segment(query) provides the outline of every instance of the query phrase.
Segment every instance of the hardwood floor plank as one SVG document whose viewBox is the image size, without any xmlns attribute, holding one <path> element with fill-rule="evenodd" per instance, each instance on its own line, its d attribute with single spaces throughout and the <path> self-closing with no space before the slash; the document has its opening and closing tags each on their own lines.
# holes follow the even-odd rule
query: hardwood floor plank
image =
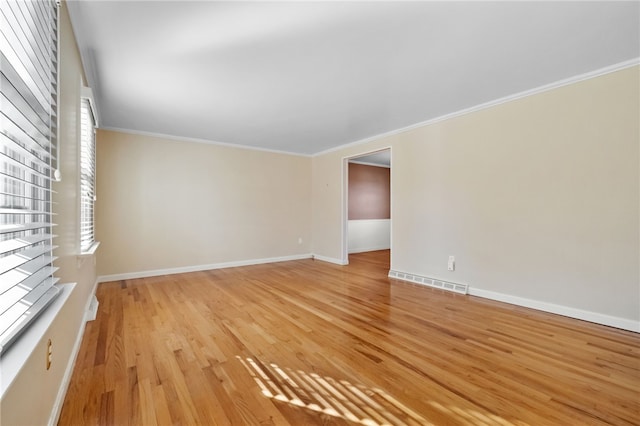
<svg viewBox="0 0 640 426">
<path fill-rule="evenodd" d="M 138 387 L 140 404 L 139 407 L 139 411 L 134 413 L 131 418 L 130 424 L 134 425 L 138 424 L 143 425 L 150 425 L 159 424 L 156 415 L 155 403 L 150 381 L 145 379 L 140 382 Z"/>
<path fill-rule="evenodd" d="M 156 425 L 165 425 L 174 424 L 165 392 L 165 388 L 160 385 L 152 387 L 152 395 L 153 397 L 152 406 L 147 408 L 151 411 L 152 410 L 154 412 L 146 414 L 149 419 L 156 417 L 157 421 Z M 155 423 L 144 423 L 152 425 Z"/>
<path fill-rule="evenodd" d="M 389 251 L 352 254 L 348 267 L 305 260 L 104 283 L 98 287 L 99 310 L 96 320 L 88 324 L 59 421 L 60 425 L 99 424 L 164 425 L 239 425 L 243 424 L 304 425 L 390 424 L 395 425 L 640 425 L 640 335 L 543 312 L 388 279 Z"/>
</svg>

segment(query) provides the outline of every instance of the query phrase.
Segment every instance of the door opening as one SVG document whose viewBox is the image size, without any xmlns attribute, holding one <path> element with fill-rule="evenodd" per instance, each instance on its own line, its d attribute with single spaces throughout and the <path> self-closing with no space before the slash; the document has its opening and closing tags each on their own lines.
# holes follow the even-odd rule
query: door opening
<svg viewBox="0 0 640 426">
<path fill-rule="evenodd" d="M 342 264 L 348 264 L 349 254 L 391 249 L 391 147 L 380 150 L 359 154 L 344 159 L 343 186 L 343 219 Z"/>
</svg>

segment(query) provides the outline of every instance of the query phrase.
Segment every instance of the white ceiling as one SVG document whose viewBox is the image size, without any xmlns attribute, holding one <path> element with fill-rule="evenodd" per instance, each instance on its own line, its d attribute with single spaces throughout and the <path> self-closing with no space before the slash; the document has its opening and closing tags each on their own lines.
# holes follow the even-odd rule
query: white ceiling
<svg viewBox="0 0 640 426">
<path fill-rule="evenodd" d="M 69 8 L 86 72 L 97 99 L 101 126 L 304 154 L 311 154 L 411 125 L 608 66 L 640 57 L 640 2 L 311 2 L 97 1 L 69 1 Z"/>
</svg>

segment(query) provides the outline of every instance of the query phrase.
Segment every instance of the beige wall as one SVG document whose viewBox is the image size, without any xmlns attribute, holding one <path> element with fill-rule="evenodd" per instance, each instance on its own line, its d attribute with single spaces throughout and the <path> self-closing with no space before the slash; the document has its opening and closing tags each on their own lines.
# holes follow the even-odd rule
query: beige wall
<svg viewBox="0 0 640 426">
<path fill-rule="evenodd" d="M 166 139 L 103 130 L 98 132 L 97 173 L 97 236 L 101 244 L 98 259 L 99 276 L 159 270 L 306 254 L 310 253 L 311 231 L 311 159 L 306 157 Z"/>
<path fill-rule="evenodd" d="M 29 357 L 24 367 L 1 401 L 0 412 L 0 425 L 46 425 L 55 411 L 56 398 L 64 380 L 66 371 L 74 351 L 77 336 L 82 327 L 85 310 L 96 281 L 96 277 L 93 256 L 88 257 L 80 265 L 76 256 L 79 251 L 79 207 L 77 197 L 79 191 L 78 162 L 80 91 L 83 75 L 80 59 L 64 2 L 60 12 L 59 31 L 60 46 L 59 127 L 62 181 L 55 184 L 54 206 L 57 238 L 54 242 L 60 247 L 53 253 L 60 258 L 54 263 L 61 269 L 57 274 L 62 283 L 77 282 L 71 295 L 43 338 Z M 45 368 L 45 358 L 46 342 L 50 338 L 53 344 L 53 363 L 49 372 Z"/>
<path fill-rule="evenodd" d="M 633 67 L 426 126 L 368 143 L 317 156 L 313 160 L 313 252 L 329 258 L 341 259 L 342 177 L 343 157 L 392 146 L 392 269 L 468 284 L 474 288 L 563 306 L 634 321 L 640 320 L 639 258 L 639 115 L 639 67 Z M 456 255 L 456 272 L 447 271 L 448 255 Z"/>
</svg>

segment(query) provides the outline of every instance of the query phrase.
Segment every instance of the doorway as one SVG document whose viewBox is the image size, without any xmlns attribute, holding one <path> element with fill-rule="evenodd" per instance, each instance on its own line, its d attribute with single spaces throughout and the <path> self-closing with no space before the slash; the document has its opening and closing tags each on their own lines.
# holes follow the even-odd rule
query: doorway
<svg viewBox="0 0 640 426">
<path fill-rule="evenodd" d="M 391 147 L 378 150 L 367 152 L 344 158 L 343 163 L 343 201 L 342 264 L 349 264 L 349 254 L 391 249 Z"/>
</svg>

